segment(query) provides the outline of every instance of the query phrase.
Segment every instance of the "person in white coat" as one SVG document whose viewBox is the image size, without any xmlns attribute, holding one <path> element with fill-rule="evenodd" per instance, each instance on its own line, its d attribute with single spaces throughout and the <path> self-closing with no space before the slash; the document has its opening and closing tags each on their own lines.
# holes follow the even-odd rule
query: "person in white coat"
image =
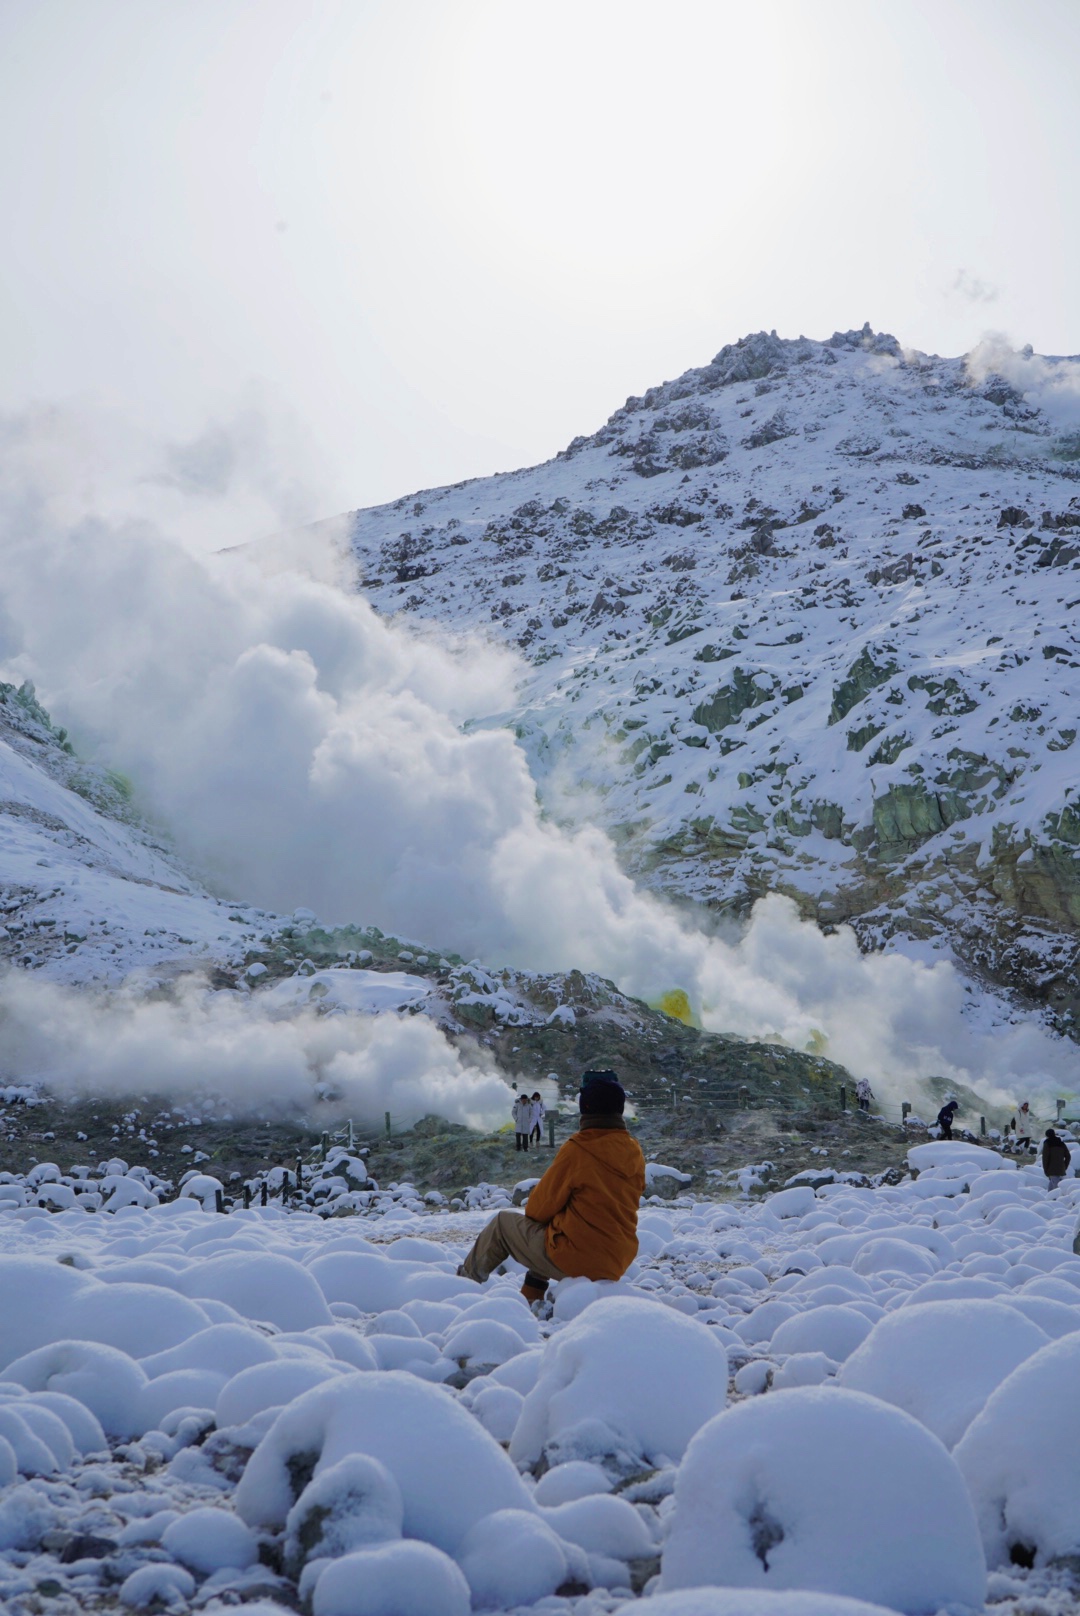
<svg viewBox="0 0 1080 1616">
<path fill-rule="evenodd" d="M 515 1100 L 512 1110 L 516 1141 L 516 1150 L 521 1151 L 527 1151 L 529 1147 L 529 1139 L 532 1128 L 532 1102 L 527 1095 L 519 1094 Z"/>
<path fill-rule="evenodd" d="M 535 1141 L 538 1146 L 542 1143 L 542 1132 L 544 1120 L 546 1116 L 546 1108 L 539 1091 L 534 1091 L 531 1097 L 531 1114 L 532 1124 L 530 1132 L 530 1139 Z"/>
</svg>

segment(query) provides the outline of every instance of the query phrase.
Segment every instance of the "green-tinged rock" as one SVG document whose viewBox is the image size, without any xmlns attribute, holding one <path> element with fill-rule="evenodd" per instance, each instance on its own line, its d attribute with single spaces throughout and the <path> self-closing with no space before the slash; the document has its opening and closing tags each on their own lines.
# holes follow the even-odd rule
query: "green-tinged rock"
<svg viewBox="0 0 1080 1616">
<path fill-rule="evenodd" d="M 887 682 L 897 671 L 898 666 L 893 658 L 878 664 L 868 649 L 864 649 L 852 665 L 845 679 L 835 688 L 828 721 L 830 725 L 838 722 L 873 689 Z"/>
<path fill-rule="evenodd" d="M 911 745 L 911 737 L 905 732 L 901 732 L 892 736 L 886 737 L 870 756 L 867 762 L 871 765 L 890 765 L 895 762 L 904 750 Z"/>
<path fill-rule="evenodd" d="M 822 800 L 814 802 L 810 809 L 810 822 L 826 839 L 841 839 L 843 832 L 843 813 L 841 807 L 834 803 Z"/>
<path fill-rule="evenodd" d="M 979 704 L 962 686 L 956 678 L 949 676 L 940 681 L 926 676 L 914 675 L 907 680 L 909 691 L 926 691 L 930 698 L 926 704 L 927 710 L 938 716 L 961 716 L 976 709 Z"/>
<path fill-rule="evenodd" d="M 873 811 L 874 832 L 879 848 L 884 856 L 894 856 L 897 849 L 916 846 L 962 819 L 970 816 L 971 809 L 963 797 L 955 791 L 936 792 L 928 790 L 922 781 L 896 784 L 875 801 Z"/>
<path fill-rule="evenodd" d="M 884 729 L 884 725 L 871 722 L 855 730 L 847 732 L 847 750 L 855 752 L 859 752 Z"/>
<path fill-rule="evenodd" d="M 695 722 L 715 733 L 737 722 L 744 712 L 771 700 L 776 691 L 778 683 L 768 675 L 750 672 L 738 666 L 733 672 L 731 682 L 717 690 L 713 696 L 695 707 L 691 716 Z M 759 678 L 769 679 L 767 686 L 757 683 Z"/>
</svg>

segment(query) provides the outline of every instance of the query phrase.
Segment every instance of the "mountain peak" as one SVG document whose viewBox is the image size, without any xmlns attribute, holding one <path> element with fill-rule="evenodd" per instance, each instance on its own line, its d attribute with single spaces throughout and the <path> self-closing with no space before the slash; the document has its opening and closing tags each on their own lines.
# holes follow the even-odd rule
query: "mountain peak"
<svg viewBox="0 0 1080 1616">
<path fill-rule="evenodd" d="M 945 954 L 1048 1007 L 1063 1031 L 1080 1021 L 1080 840 L 1071 759 L 1080 701 L 1080 450 L 1027 381 L 1069 382 L 1068 362 L 987 350 L 966 359 L 920 355 L 867 325 L 820 341 L 759 331 L 722 348 L 710 363 L 646 391 L 546 464 L 353 514 L 353 542 L 375 606 L 508 639 L 527 659 L 515 723 L 545 798 L 565 817 L 597 818 L 616 839 L 631 871 L 669 892 L 738 915 L 766 891 L 784 891 L 821 924 L 851 921 L 864 945 Z"/>
</svg>

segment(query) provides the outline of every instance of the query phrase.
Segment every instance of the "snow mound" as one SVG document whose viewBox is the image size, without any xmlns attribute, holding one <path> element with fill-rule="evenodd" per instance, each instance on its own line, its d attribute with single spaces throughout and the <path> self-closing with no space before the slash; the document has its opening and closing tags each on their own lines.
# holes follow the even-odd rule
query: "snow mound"
<svg viewBox="0 0 1080 1616">
<path fill-rule="evenodd" d="M 285 1536 L 285 1565 L 297 1577 L 309 1559 L 337 1558 L 380 1543 L 394 1541 L 401 1538 L 405 1510 L 399 1486 L 385 1466 L 365 1454 L 351 1453 L 309 1481 L 287 1517 Z"/>
<path fill-rule="evenodd" d="M 905 1306 L 883 1317 L 843 1366 L 837 1379 L 842 1387 L 875 1396 L 904 1410 L 925 1425 L 950 1449 L 954 1447 L 993 1391 L 1023 1362 L 1047 1344 L 1048 1336 L 1015 1308 L 993 1300 L 960 1299 Z"/>
<path fill-rule="evenodd" d="M 397 1542 L 343 1556 L 327 1565 L 316 1582 L 312 1603 L 313 1616 L 470 1616 L 470 1589 L 461 1571 L 448 1556 L 425 1542 Z"/>
<path fill-rule="evenodd" d="M 153 1605 L 166 1607 L 191 1598 L 195 1591 L 195 1580 L 191 1573 L 180 1566 L 172 1564 L 148 1564 L 140 1567 L 129 1575 L 120 1587 L 119 1596 L 122 1603 L 136 1609 L 143 1609 Z"/>
<path fill-rule="evenodd" d="M 823 1353 L 834 1362 L 843 1362 L 863 1343 L 873 1327 L 868 1319 L 852 1306 L 824 1304 L 782 1322 L 773 1333 L 770 1342 L 770 1351 L 783 1354 Z"/>
<path fill-rule="evenodd" d="M 460 1547 L 457 1560 L 468 1582 L 475 1609 L 504 1610 L 515 1606 L 530 1605 L 553 1594 L 567 1578 L 567 1552 L 552 1527 L 535 1514 L 509 1509 L 489 1515 L 470 1529 Z"/>
<path fill-rule="evenodd" d="M 273 1323 L 284 1331 L 301 1330 L 333 1322 L 323 1294 L 310 1272 L 297 1262 L 282 1254 L 239 1251 L 222 1254 L 202 1261 L 177 1276 L 176 1288 L 194 1299 L 209 1298 L 225 1302 L 245 1318 Z"/>
<path fill-rule="evenodd" d="M 4 1373 L 6 1379 L 33 1391 L 61 1393 L 84 1405 L 95 1418 L 107 1436 L 123 1439 L 142 1434 L 139 1416 L 141 1398 L 147 1383 L 143 1369 L 126 1354 L 114 1348 L 95 1343 L 71 1340 L 56 1342 L 32 1352 L 8 1365 Z"/>
<path fill-rule="evenodd" d="M 711 1420 L 692 1441 L 678 1475 L 670 1535 L 661 1560 L 663 1590 L 710 1585 L 804 1589 L 874 1601 L 911 1616 L 923 1616 L 950 1602 L 980 1606 L 986 1593 L 985 1563 L 971 1502 L 958 1467 L 939 1441 L 909 1416 L 873 1398 L 849 1391 L 807 1388 L 779 1392 L 741 1404 Z"/>
<path fill-rule="evenodd" d="M 830 1594 L 789 1591 L 779 1592 L 759 1590 L 705 1587 L 656 1596 L 647 1603 L 648 1616 L 896 1616 L 880 1605 Z M 627 1604 L 619 1609 L 628 1613 L 636 1607 Z"/>
<path fill-rule="evenodd" d="M 547 1343 L 535 1388 L 527 1395 L 510 1446 L 510 1456 L 517 1464 L 535 1464 L 548 1449 L 557 1447 L 565 1458 L 588 1459 L 625 1449 L 643 1460 L 680 1459 L 696 1430 L 727 1404 L 728 1353 L 706 1327 L 664 1305 L 639 1298 L 616 1296 L 598 1300 Z"/>
<path fill-rule="evenodd" d="M 252 1530 L 227 1510 L 207 1507 L 193 1509 L 173 1522 L 163 1533 L 161 1543 L 166 1552 L 190 1570 L 201 1575 L 208 1575 L 226 1568 L 245 1569 L 258 1562 L 258 1543 Z"/>
<path fill-rule="evenodd" d="M 474 1523 L 501 1508 L 534 1509 L 524 1484 L 504 1452 L 471 1415 L 446 1392 L 405 1372 L 354 1372 L 306 1392 L 284 1409 L 256 1448 L 237 1487 L 234 1500 L 237 1514 L 250 1525 L 281 1529 L 308 1481 L 321 1475 L 350 1454 L 366 1454 L 382 1463 L 394 1478 L 404 1499 L 404 1533 L 452 1553 Z"/>
<path fill-rule="evenodd" d="M 1080 1409 L 1075 1392 L 1080 1371 L 1080 1333 L 1050 1343 L 1026 1360 L 995 1390 L 954 1451 L 972 1497 L 989 1565 L 1045 1563 L 1061 1557 L 1080 1555 L 1080 1490 L 1077 1486 L 1077 1453 L 1080 1448 Z"/>
<path fill-rule="evenodd" d="M 853 1272 L 863 1276 L 888 1272 L 895 1272 L 921 1278 L 937 1272 L 941 1265 L 931 1252 L 906 1240 L 892 1235 L 872 1239 L 861 1245 L 851 1264 Z"/>
<path fill-rule="evenodd" d="M 215 1404 L 218 1426 L 244 1425 L 264 1410 L 288 1404 L 313 1387 L 336 1378 L 339 1372 L 328 1362 L 315 1359 L 294 1359 L 290 1358 L 250 1366 L 234 1376 L 221 1388 Z"/>
</svg>

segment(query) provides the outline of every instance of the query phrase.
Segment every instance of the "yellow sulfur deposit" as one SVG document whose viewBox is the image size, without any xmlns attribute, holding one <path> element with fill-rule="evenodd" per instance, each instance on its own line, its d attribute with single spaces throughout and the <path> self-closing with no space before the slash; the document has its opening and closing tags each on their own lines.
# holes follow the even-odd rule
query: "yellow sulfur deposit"
<svg viewBox="0 0 1080 1616">
<path fill-rule="evenodd" d="M 689 1026 L 696 1025 L 688 994 L 683 989 L 672 989 L 661 995 L 655 1006 L 667 1015 Z"/>
</svg>

